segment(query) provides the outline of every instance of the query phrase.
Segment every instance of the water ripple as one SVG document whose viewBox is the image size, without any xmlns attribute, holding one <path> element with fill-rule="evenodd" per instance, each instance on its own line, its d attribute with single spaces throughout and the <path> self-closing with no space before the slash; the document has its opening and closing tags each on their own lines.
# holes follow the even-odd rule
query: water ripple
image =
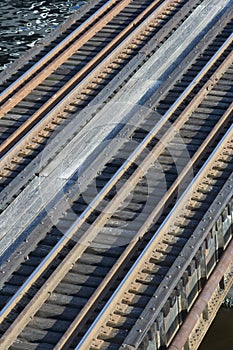
<svg viewBox="0 0 233 350">
<path fill-rule="evenodd" d="M 4 69 L 24 52 L 31 47 L 33 47 L 38 40 L 43 37 L 57 27 L 62 22 L 79 8 L 79 7 L 87 1 L 76 1 L 70 0 L 66 1 L 56 0 L 33 1 L 29 0 L 0 0 L 0 71 Z"/>
</svg>

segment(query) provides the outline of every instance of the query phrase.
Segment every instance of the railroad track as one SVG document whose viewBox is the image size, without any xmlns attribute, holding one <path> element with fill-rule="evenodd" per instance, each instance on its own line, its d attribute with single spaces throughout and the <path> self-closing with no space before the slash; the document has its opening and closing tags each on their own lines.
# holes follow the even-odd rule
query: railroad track
<svg viewBox="0 0 233 350">
<path fill-rule="evenodd" d="M 27 68 L 23 75 L 7 84 L 1 94 L 2 98 L 1 115 L 1 130 L 2 144 L 0 150 L 2 155 L 1 162 L 1 195 L 2 211 L 26 185 L 45 165 L 46 156 L 42 160 L 38 157 L 55 130 L 58 132 L 78 114 L 81 121 L 80 129 L 91 120 L 91 115 L 83 116 L 85 107 L 98 104 L 98 109 L 126 82 L 136 69 L 158 49 L 202 1 L 147 1 L 142 4 L 138 1 L 127 2 L 109 1 L 101 6 L 97 13 L 60 42 L 57 49 L 53 49 L 34 66 Z M 102 26 L 98 24 L 98 33 L 92 28 L 92 24 L 98 23 L 98 15 Z M 141 54 L 132 62 L 132 58 L 139 49 Z M 109 22 L 105 26 L 102 22 L 104 14 Z M 118 76 L 117 73 L 125 67 L 124 75 Z M 88 36 L 85 25 L 91 26 Z M 151 38 L 150 44 L 144 47 L 145 42 Z M 53 62 L 52 58 L 55 53 L 56 66 Z M 114 82 L 109 89 L 110 81 Z M 31 74 L 35 75 L 32 81 Z M 10 98 L 13 93 L 15 98 Z"/>
<path fill-rule="evenodd" d="M 111 288 L 116 288 L 125 269 L 137 259 L 139 253 L 168 215 L 172 207 L 187 186 L 187 178 L 191 169 L 196 174 L 232 122 L 232 90 L 231 85 L 233 69 L 232 62 L 232 35 L 228 35 L 215 55 L 207 58 L 207 63 L 192 81 L 188 81 L 180 94 L 180 90 L 176 91 L 176 86 L 170 90 L 165 99 L 157 102 L 141 125 L 136 128 L 131 136 L 132 140 L 136 140 L 138 147 L 132 151 L 132 142 L 124 143 L 114 155 L 112 160 L 106 164 L 99 175 L 81 194 L 74 185 L 73 194 L 69 197 L 71 209 L 67 211 L 56 227 L 51 223 L 46 221 L 44 227 L 36 227 L 29 238 L 34 242 L 29 248 L 27 242 L 21 247 L 22 259 L 28 253 L 26 261 L 16 268 L 16 260 L 12 260 L 12 268 L 7 270 L 3 282 L 1 304 L 2 336 L 0 344 L 5 348 L 20 349 L 40 347 L 44 349 L 62 348 L 67 342 L 73 340 L 71 336 L 75 330 L 76 343 L 88 329 L 85 325 L 92 321 L 93 312 L 111 296 Z M 227 178 L 232 167 L 227 155 L 225 160 L 227 175 L 221 178 Z M 160 283 L 167 273 L 167 269 L 162 270 L 158 278 Z M 154 114 L 153 109 L 164 112 L 161 118 L 154 119 L 159 116 Z M 100 191 L 96 197 L 92 196 L 97 184 Z M 130 187 L 133 198 L 128 198 Z M 174 241 L 174 250 L 179 251 L 177 247 Z M 56 228 L 62 228 L 64 235 Z M 152 118 L 155 124 L 151 128 Z M 229 22 L 226 27 L 229 32 Z M 158 194 L 158 188 L 163 189 Z M 183 242 L 187 242 L 189 235 Z"/>
<path fill-rule="evenodd" d="M 232 31 L 232 12 L 227 16 L 223 16 L 212 28 L 211 35 L 207 34 L 194 49 L 189 54 L 179 68 L 174 71 L 170 78 L 153 96 L 153 100 L 155 100 L 155 108 L 159 101 L 166 105 L 167 111 L 174 101 L 175 98 L 181 94 L 190 82 L 190 77 L 196 75 L 199 70 L 201 70 L 206 62 L 206 57 L 210 57 L 220 46 Z M 124 136 L 123 141 L 125 137 L 131 138 L 136 125 L 139 124 L 143 130 L 140 130 L 140 126 L 133 139 L 134 142 L 140 142 L 145 135 L 156 122 L 153 115 L 144 123 L 140 114 L 139 118 L 132 120 L 130 130 L 127 130 L 128 126 L 121 132 Z M 97 171 L 101 171 L 107 162 L 107 159 L 111 160 L 111 147 L 119 148 L 121 144 L 118 139 L 115 144 L 109 146 L 110 151 L 108 156 L 98 158 L 98 161 L 94 168 L 95 169 L 94 175 L 89 173 L 88 174 L 87 178 L 93 178 Z M 2 206 L 7 204 L 9 196 L 14 199 L 17 194 L 17 192 L 14 187 L 8 186 L 2 192 L 2 198 L 6 197 Z M 29 169 L 21 165 L 21 170 L 22 178 L 16 178 L 13 180 L 17 190 L 21 188 L 26 176 Z M 67 132 L 65 128 L 63 135 L 58 140 L 59 145 L 64 137 L 65 140 L 67 134 L 71 133 L 72 128 Z M 33 160 L 30 165 L 31 166 L 31 170 L 35 175 L 35 167 L 37 171 L 38 164 Z M 51 159 L 51 154 L 54 148 L 54 143 L 48 150 L 47 161 Z M 153 106 L 150 101 L 144 105 L 149 109 Z M 212 62 L 213 65 L 221 51 L 221 49 Z M 161 103 L 161 105 L 160 114 L 165 110 Z M 222 31 L 218 33 L 219 26 L 222 26 Z M 3 220 L 10 220 L 10 216 L 8 219 L 3 216 Z M 47 159 L 46 158 L 43 153 L 43 159 Z M 174 78 L 175 83 L 171 83 Z M 175 84 L 173 89 L 170 87 Z M 226 43 L 230 44 L 231 40 Z M 180 81 L 176 82 L 179 77 Z M 165 97 L 161 97 L 164 93 Z M 142 116 L 145 117 L 145 112 Z M 19 215 L 18 210 L 16 215 Z M 197 54 L 202 47 L 199 54 Z M 139 132 L 141 133 L 139 138 Z M 201 75 L 199 77 L 200 80 Z"/>
<path fill-rule="evenodd" d="M 172 308 L 174 298 L 170 288 L 174 290 L 186 269 L 190 268 L 190 259 L 187 259 L 187 251 L 190 255 L 190 248 L 194 247 L 193 243 L 199 241 L 198 247 L 194 246 L 196 252 L 203 241 L 203 232 L 205 228 L 200 229 L 200 220 L 205 219 L 212 213 L 211 207 L 215 200 L 216 194 L 221 192 L 223 187 L 227 185 L 232 188 L 233 127 L 231 127 L 192 182 L 167 218 L 157 230 L 151 240 L 143 250 L 131 269 L 126 271 L 125 277 L 104 308 L 99 314 L 82 339 L 78 343 L 76 338 L 71 347 L 77 349 L 130 349 L 147 348 L 154 335 L 148 335 L 143 345 L 143 339 L 153 325 L 162 310 L 166 313 L 165 308 Z M 72 332 L 67 331 L 65 342 Z M 167 349 L 169 344 L 164 345 Z M 191 252 L 192 257 L 195 253 Z"/>
<path fill-rule="evenodd" d="M 115 49 L 116 45 L 123 41 L 127 36 L 131 34 L 135 26 L 139 26 L 143 20 L 147 20 L 152 11 L 158 10 L 158 6 L 163 2 L 148 0 L 144 3 L 137 1 L 121 1 L 113 0 L 105 3 L 94 16 L 68 36 L 64 41 L 44 57 L 28 71 L 27 71 L 1 93 L 1 118 L 6 121 L 5 131 L 4 129 L 1 137 L 7 139 L 1 147 L 1 151 L 4 152 L 8 149 L 8 145 L 13 143 L 17 135 L 24 133 L 51 108 L 75 86 L 102 60 Z M 179 11 L 181 2 L 172 2 L 162 4 L 163 10 L 172 12 L 176 7 Z M 8 118 L 13 119 L 13 114 L 15 117 L 15 125 L 7 125 Z M 160 20 L 163 21 L 163 14 L 160 13 Z M 16 124 L 20 124 L 20 120 L 23 125 L 21 128 Z M 94 74 L 101 73 L 97 69 Z M 28 127 L 25 126 L 25 120 L 27 120 Z M 22 114 L 25 115 L 22 121 Z M 160 6 L 159 13 L 162 10 Z M 13 132 L 14 136 L 10 136 Z M 14 95 L 13 99 L 10 98 Z"/>
</svg>

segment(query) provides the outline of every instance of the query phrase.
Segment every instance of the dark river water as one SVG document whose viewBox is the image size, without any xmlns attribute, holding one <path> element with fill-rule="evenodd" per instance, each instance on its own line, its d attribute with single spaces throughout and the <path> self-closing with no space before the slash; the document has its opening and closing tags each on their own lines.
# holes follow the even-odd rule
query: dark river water
<svg viewBox="0 0 233 350">
<path fill-rule="evenodd" d="M 221 307 L 214 321 L 209 329 L 207 333 L 198 350 L 233 350 L 233 308 L 229 308 Z"/>
<path fill-rule="evenodd" d="M 48 1 L 18 0 L 0 0 L 0 71 L 6 68 L 8 64 L 20 56 L 25 51 L 34 45 L 38 39 L 44 36 L 55 28 L 66 18 L 70 15 L 78 8 L 87 1 L 81 1 L 69 0 L 65 1 L 53 0 Z"/>
<path fill-rule="evenodd" d="M 63 1 L 53 0 L 49 1 L 15 0 L 0 0 L 0 71 L 6 68 L 9 64 L 20 56 L 24 52 L 35 44 L 37 40 L 44 36 L 55 28 L 86 1 L 79 1 L 71 0 Z M 215 321 L 201 345 L 200 350 L 233 350 L 233 309 L 228 309 L 222 308 L 218 314 Z"/>
</svg>

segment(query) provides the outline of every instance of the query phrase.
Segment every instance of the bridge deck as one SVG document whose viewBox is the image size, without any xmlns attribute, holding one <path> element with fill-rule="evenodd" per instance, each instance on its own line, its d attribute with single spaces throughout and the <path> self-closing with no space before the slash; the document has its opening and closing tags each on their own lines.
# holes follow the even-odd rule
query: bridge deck
<svg viewBox="0 0 233 350">
<path fill-rule="evenodd" d="M 1 161 L 0 267 L 1 281 L 0 322 L 2 323 L 0 344 L 5 349 L 113 349 L 196 349 L 232 282 L 232 263 L 233 205 L 232 175 L 233 139 L 232 118 L 233 76 L 232 45 L 233 9 L 231 0 L 189 0 L 143 1 L 94 0 L 69 20 L 48 40 L 47 45 L 36 48 L 1 75 L 0 113 Z M 198 308 L 197 336 L 186 328 L 190 317 L 195 325 Z"/>
</svg>

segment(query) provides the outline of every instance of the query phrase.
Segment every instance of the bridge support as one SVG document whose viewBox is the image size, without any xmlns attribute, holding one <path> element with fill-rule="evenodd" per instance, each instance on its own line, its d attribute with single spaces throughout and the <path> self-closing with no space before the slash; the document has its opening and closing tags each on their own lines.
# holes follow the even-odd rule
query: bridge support
<svg viewBox="0 0 233 350">
<path fill-rule="evenodd" d="M 215 218 L 205 231 L 201 230 L 198 235 L 199 239 L 201 243 L 195 254 L 190 260 L 188 266 L 174 288 L 169 297 L 161 309 L 153 324 L 141 343 L 140 350 L 196 350 L 199 346 L 223 301 L 230 289 L 233 283 L 233 197 L 228 198 L 227 203 Z M 187 258 L 191 255 L 191 250 Z"/>
<path fill-rule="evenodd" d="M 233 284 L 228 294 L 227 293 L 227 297 L 224 300 L 223 305 L 228 308 L 233 308 Z"/>
<path fill-rule="evenodd" d="M 233 241 L 232 241 L 220 260 L 199 296 L 189 313 L 186 319 L 175 338 L 170 345 L 169 350 L 175 350 L 179 349 L 192 350 L 198 349 L 201 342 L 222 303 L 233 283 Z"/>
</svg>

